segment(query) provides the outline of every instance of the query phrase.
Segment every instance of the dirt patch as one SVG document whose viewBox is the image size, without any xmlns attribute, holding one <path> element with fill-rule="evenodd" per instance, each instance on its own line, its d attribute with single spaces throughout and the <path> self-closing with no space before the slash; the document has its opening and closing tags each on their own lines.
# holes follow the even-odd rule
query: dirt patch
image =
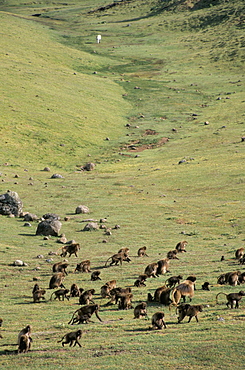
<svg viewBox="0 0 245 370">
<path fill-rule="evenodd" d="M 137 140 L 123 147 L 124 151 L 125 149 L 130 152 L 141 152 L 147 149 L 154 149 L 158 147 L 160 147 L 167 143 L 170 140 L 166 137 L 164 137 L 160 139 L 155 143 L 151 144 L 146 144 L 140 145 L 140 140 Z"/>
</svg>

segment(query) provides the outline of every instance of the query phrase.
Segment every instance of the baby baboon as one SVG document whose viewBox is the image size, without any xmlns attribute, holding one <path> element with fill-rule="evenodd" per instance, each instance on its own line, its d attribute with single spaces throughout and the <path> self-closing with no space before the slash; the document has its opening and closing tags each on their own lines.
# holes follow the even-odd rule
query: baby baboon
<svg viewBox="0 0 245 370">
<path fill-rule="evenodd" d="M 79 298 L 79 302 L 81 305 L 85 305 L 94 304 L 93 297 L 94 293 L 95 295 L 95 290 L 93 289 L 89 289 L 91 290 L 87 290 L 82 293 Z"/>
<path fill-rule="evenodd" d="M 146 252 L 147 247 L 144 246 L 144 247 L 139 248 L 137 253 L 138 257 L 145 257 L 143 256 L 149 257 Z"/>
<path fill-rule="evenodd" d="M 202 290 L 205 290 L 210 291 L 209 284 L 210 286 L 209 282 L 204 282 L 202 285 Z"/>
<path fill-rule="evenodd" d="M 18 353 L 25 353 L 29 351 L 31 346 L 31 338 L 27 335 L 25 334 L 20 336 L 20 340 L 18 348 Z"/>
<path fill-rule="evenodd" d="M 188 296 L 189 296 L 190 301 L 191 301 L 194 295 L 194 288 L 196 279 L 197 278 L 193 276 L 189 276 L 185 281 L 181 283 L 176 287 L 175 287 L 173 291 L 172 296 L 173 305 L 178 305 L 180 301 L 180 300 L 182 297 L 185 303 L 185 297 Z"/>
<path fill-rule="evenodd" d="M 178 253 L 186 252 L 186 249 L 185 248 L 188 243 L 187 241 L 182 241 L 178 243 L 177 244 L 175 248 L 176 249 Z"/>
<path fill-rule="evenodd" d="M 97 270 L 95 271 L 93 271 L 91 275 L 91 281 L 101 280 L 101 278 L 99 276 L 101 272 Z"/>
<path fill-rule="evenodd" d="M 65 298 L 69 301 L 69 297 L 66 295 L 69 293 L 69 289 L 59 289 L 55 291 L 51 294 L 50 299 L 51 300 L 52 300 L 52 296 L 55 295 L 54 300 L 58 299 L 60 302 L 61 298 L 63 302 Z"/>
<path fill-rule="evenodd" d="M 235 253 L 235 258 L 239 260 L 239 259 L 243 257 L 244 253 L 244 248 L 242 247 L 238 249 L 237 249 Z"/>
<path fill-rule="evenodd" d="M 183 278 L 183 276 L 181 275 L 177 275 L 179 276 L 173 276 L 167 279 L 166 282 L 166 286 L 170 288 L 175 287 L 176 284 L 180 284 L 180 280 L 184 279 Z"/>
<path fill-rule="evenodd" d="M 145 282 L 147 278 L 147 275 L 145 274 L 139 275 L 139 278 L 135 281 L 134 286 L 139 287 L 146 286 Z"/>
<path fill-rule="evenodd" d="M 58 262 L 54 264 L 52 268 L 53 273 L 61 272 L 65 274 L 66 275 L 68 275 L 67 271 L 66 270 L 66 269 L 69 265 L 69 263 L 65 262 Z"/>
<path fill-rule="evenodd" d="M 62 282 L 63 282 L 63 281 L 65 277 L 64 273 L 58 272 L 60 273 L 55 273 L 51 278 L 49 284 L 49 289 L 50 289 L 59 288 L 57 287 L 65 288 L 65 287 Z"/>
<path fill-rule="evenodd" d="M 203 311 L 203 306 L 201 305 L 193 305 L 187 304 L 183 303 L 185 304 L 181 304 L 177 307 L 179 315 L 178 319 L 178 323 L 179 323 L 187 316 L 189 316 L 188 324 L 190 322 L 193 317 L 195 317 L 197 322 L 198 322 L 198 316 L 197 318 L 198 313 Z"/>
<path fill-rule="evenodd" d="M 227 303 L 226 304 L 229 309 L 229 304 L 232 310 L 235 303 L 235 308 L 239 308 L 239 301 L 245 296 L 245 292 L 243 291 L 241 291 L 237 293 L 231 293 L 227 294 L 223 292 L 218 293 L 216 296 L 216 303 L 218 303 L 218 297 L 220 294 L 224 294 L 225 295 L 227 299 Z"/>
<path fill-rule="evenodd" d="M 157 276 L 162 275 L 168 272 L 170 272 L 169 269 L 169 260 L 170 259 L 166 258 L 164 259 L 163 259 L 159 261 L 158 262 L 157 272 L 156 274 Z"/>
<path fill-rule="evenodd" d="M 33 288 L 32 293 L 32 294 L 36 291 L 40 289 L 39 285 L 36 283 Z"/>
<path fill-rule="evenodd" d="M 70 297 L 79 297 L 81 293 L 81 289 L 80 291 L 81 288 L 79 289 L 78 285 L 74 283 L 74 284 L 71 285 L 70 292 Z"/>
<path fill-rule="evenodd" d="M 225 260 L 225 259 L 224 255 L 222 255 L 220 260 L 221 262 Z"/>
<path fill-rule="evenodd" d="M 33 296 L 33 302 L 36 303 L 40 303 L 41 298 L 43 300 L 45 300 L 44 293 L 45 295 L 46 291 L 47 290 L 41 289 L 34 291 Z"/>
<path fill-rule="evenodd" d="M 174 250 L 170 250 L 167 254 L 167 258 L 170 259 L 175 259 L 179 260 L 178 256 L 177 258 L 178 251 L 176 249 Z"/>
<path fill-rule="evenodd" d="M 102 321 L 98 314 L 100 307 L 98 304 L 93 304 L 91 305 L 87 305 L 80 308 L 74 312 L 71 319 L 71 320 L 67 323 L 72 325 L 76 324 L 80 324 L 92 322 L 90 319 L 94 312 L 99 321 L 103 322 Z"/>
<path fill-rule="evenodd" d="M 152 329 L 157 329 L 161 330 L 163 327 L 163 325 L 166 330 L 166 324 L 164 320 L 164 312 L 156 312 L 152 317 Z"/>
<path fill-rule="evenodd" d="M 70 348 L 72 345 L 75 347 L 77 343 L 81 348 L 81 345 L 78 340 L 81 338 L 82 334 L 82 329 L 81 331 L 80 329 L 75 332 L 71 332 L 63 336 L 61 340 L 58 341 L 58 343 L 62 342 L 62 344 L 63 348 L 65 344 L 69 344 L 70 342 Z M 73 344 L 74 342 L 74 345 Z"/>
<path fill-rule="evenodd" d="M 83 261 L 78 264 L 77 265 L 74 271 L 74 274 L 76 271 L 81 272 L 87 273 L 91 272 L 90 267 L 91 265 L 90 260 L 85 260 Z"/>
<path fill-rule="evenodd" d="M 118 296 L 116 297 L 119 297 L 118 308 L 120 310 L 127 310 L 133 308 L 132 303 L 133 294 L 131 293 L 127 293 L 125 294 L 121 294 Z"/>
<path fill-rule="evenodd" d="M 137 305 L 134 309 L 134 319 L 139 319 L 144 317 L 145 319 L 147 316 L 147 303 L 145 302 L 141 302 L 141 303 Z"/>
<path fill-rule="evenodd" d="M 152 263 L 148 265 L 145 269 L 144 274 L 148 276 L 146 277 L 152 277 L 156 278 L 157 277 L 157 273 L 158 263 Z"/>
<path fill-rule="evenodd" d="M 108 259 L 105 264 L 106 267 L 108 262 L 111 258 L 111 260 L 110 266 L 112 266 L 114 263 L 116 267 L 120 262 L 120 264 L 121 266 L 123 261 L 130 262 L 131 260 L 128 255 L 127 253 L 122 253 L 124 252 L 115 254 L 108 258 Z"/>
<path fill-rule="evenodd" d="M 62 253 L 59 255 L 62 257 L 66 257 L 67 254 L 69 254 L 68 258 L 69 257 L 73 254 L 75 254 L 76 258 L 77 257 L 79 256 L 77 254 L 80 249 L 80 244 L 78 243 L 72 243 L 67 245 L 66 245 L 62 247 Z"/>
</svg>

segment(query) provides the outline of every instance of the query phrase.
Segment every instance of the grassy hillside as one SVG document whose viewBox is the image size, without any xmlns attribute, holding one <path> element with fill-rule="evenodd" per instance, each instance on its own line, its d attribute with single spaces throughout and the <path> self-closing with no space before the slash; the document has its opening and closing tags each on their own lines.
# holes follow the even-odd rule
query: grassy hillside
<svg viewBox="0 0 245 370">
<path fill-rule="evenodd" d="M 74 239 L 82 245 L 78 258 L 70 257 L 68 271 L 64 284 L 68 289 L 73 282 L 86 289 L 95 288 L 95 302 L 101 305 L 102 324 L 96 319 L 88 325 L 68 326 L 72 314 L 79 306 L 76 297 L 64 302 L 48 301 L 52 292 L 48 288 L 53 263 L 62 260 L 59 255 L 49 255 L 49 251 L 57 251 L 61 246 L 54 237 L 47 240 L 35 235 L 37 223 L 32 221 L 30 227 L 24 227 L 24 219 L 1 216 L 0 231 L 0 282 L 2 326 L 0 348 L 0 364 L 3 369 L 12 369 L 17 363 L 20 368 L 54 368 L 145 369 L 152 365 L 156 369 L 229 369 L 243 366 L 244 300 L 238 310 L 226 309 L 224 296 L 219 306 L 214 301 L 218 292 L 237 292 L 244 288 L 217 285 L 217 277 L 224 272 L 245 269 L 234 258 L 235 250 L 244 246 L 244 143 L 241 139 L 244 135 L 244 5 L 242 1 L 124 1 L 116 3 L 100 0 L 59 3 L 49 2 L 30 3 L 7 1 L 0 2 L 1 38 L 1 114 L 0 195 L 8 189 L 18 192 L 24 204 L 24 210 L 41 216 L 50 211 L 61 216 L 62 230 L 68 240 Z M 107 306 L 108 299 L 101 299 L 100 288 L 106 281 L 117 279 L 117 286 L 133 288 L 133 306 L 147 299 L 147 293 L 153 293 L 170 275 L 198 276 L 193 304 L 205 304 L 199 323 L 194 322 L 178 324 L 175 310 L 156 303 L 148 304 L 148 320 L 133 320 L 133 310 L 121 311 L 115 306 Z M 170 262 L 171 273 L 147 280 L 145 288 L 135 288 L 134 282 L 148 264 L 163 258 L 181 240 L 188 240 L 187 251 Z M 29 353 L 15 356 L 16 340 L 19 330 L 29 324 L 33 325 L 33 348 Z M 102 229 L 94 232 L 82 232 L 86 218 L 99 219 L 107 216 L 107 226 L 113 228 L 117 223 L 121 227 L 108 236 Z M 82 348 L 64 348 L 57 342 L 64 334 L 79 328 L 86 332 L 81 340 Z M 129 247 L 132 261 L 119 267 L 104 268 L 105 261 L 122 247 Z M 90 258 L 92 270 L 101 270 L 101 281 L 92 282 L 89 274 L 73 274 L 77 263 Z M 149 331 L 153 312 L 165 311 L 167 330 Z M 46 290 L 46 302 L 34 305 L 31 293 L 35 277 L 40 277 L 39 285 Z M 79 204 L 87 205 L 91 212 L 87 215 L 76 215 L 75 210 Z M 97 164 L 92 173 L 79 170 L 88 160 Z M 145 244 L 149 257 L 137 258 L 137 249 Z M 28 263 L 27 267 L 13 267 L 11 262 L 19 258 Z M 210 292 L 200 290 L 204 280 L 212 285 Z M 64 179 L 51 179 L 52 173 L 61 173 Z M 95 36 L 102 34 L 102 42 L 96 45 Z M 51 172 L 42 171 L 45 166 L 50 166 Z M 226 261 L 220 261 L 223 254 Z"/>
</svg>

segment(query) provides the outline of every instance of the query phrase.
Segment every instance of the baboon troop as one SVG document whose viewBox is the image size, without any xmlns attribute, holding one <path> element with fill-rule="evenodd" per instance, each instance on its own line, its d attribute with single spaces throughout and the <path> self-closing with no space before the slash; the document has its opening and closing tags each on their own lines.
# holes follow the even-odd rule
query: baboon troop
<svg viewBox="0 0 245 370">
<path fill-rule="evenodd" d="M 165 330 L 167 328 L 166 324 L 164 320 L 164 312 L 159 311 L 154 314 L 153 313 L 152 320 L 152 329 L 157 329 L 161 330 L 164 326 Z"/>
<path fill-rule="evenodd" d="M 198 322 L 198 317 L 197 317 L 198 313 L 202 312 L 203 310 L 203 306 L 201 305 L 192 305 L 184 303 L 179 305 L 178 304 L 177 308 L 179 316 L 178 317 L 178 323 L 180 323 L 187 315 L 189 318 L 188 323 L 190 322 L 193 317 L 195 317 L 196 318 L 196 322 Z"/>
<path fill-rule="evenodd" d="M 218 297 L 220 294 L 224 294 L 226 296 L 227 302 L 226 304 L 229 309 L 229 305 L 230 306 L 232 310 L 235 304 L 235 308 L 239 308 L 239 301 L 245 296 L 245 292 L 243 291 L 241 291 L 237 293 L 231 293 L 227 294 L 223 292 L 218 293 L 216 296 L 216 303 L 218 303 Z"/>
<path fill-rule="evenodd" d="M 64 301 L 65 297 L 69 302 L 69 297 L 66 295 L 70 293 L 69 289 L 59 289 L 55 291 L 51 294 L 50 299 L 51 301 L 54 294 L 55 295 L 54 300 L 58 299 L 60 302 L 60 300 Z"/>
<path fill-rule="evenodd" d="M 75 347 L 77 343 L 80 348 L 81 346 L 81 345 L 78 340 L 81 338 L 82 334 L 82 330 L 78 329 L 80 330 L 76 330 L 78 331 L 68 333 L 62 337 L 62 339 L 58 341 L 58 343 L 62 342 L 62 344 L 63 348 L 65 344 L 69 344 L 71 348 L 72 345 Z M 74 345 L 73 344 L 74 342 Z"/>
<path fill-rule="evenodd" d="M 67 245 L 66 245 L 62 247 L 62 253 L 59 255 L 62 257 L 66 257 L 67 254 L 69 254 L 68 258 L 69 257 L 73 254 L 75 254 L 76 258 L 77 257 L 79 256 L 77 254 L 80 249 L 80 244 L 78 243 L 72 243 Z"/>
</svg>

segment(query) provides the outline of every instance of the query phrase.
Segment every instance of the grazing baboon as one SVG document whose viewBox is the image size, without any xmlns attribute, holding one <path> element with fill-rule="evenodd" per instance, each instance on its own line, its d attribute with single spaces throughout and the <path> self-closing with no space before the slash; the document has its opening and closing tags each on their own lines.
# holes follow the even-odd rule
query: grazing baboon
<svg viewBox="0 0 245 370">
<path fill-rule="evenodd" d="M 180 300 L 182 297 L 185 303 L 185 297 L 188 296 L 189 296 L 190 301 L 191 301 L 194 295 L 194 287 L 196 279 L 197 278 L 193 276 L 189 276 L 185 281 L 181 283 L 176 287 L 174 289 L 172 293 L 172 304 L 174 305 L 178 305 L 180 301 Z"/>
<path fill-rule="evenodd" d="M 134 309 L 134 319 L 139 319 L 144 317 L 145 319 L 147 316 L 147 303 L 145 302 L 141 302 L 141 303 L 137 305 Z"/>
<path fill-rule="evenodd" d="M 139 287 L 146 286 L 145 282 L 148 276 L 145 274 L 141 274 L 143 275 L 139 275 L 138 279 L 135 281 L 134 286 Z"/>
<path fill-rule="evenodd" d="M 177 275 L 179 276 L 172 276 L 166 280 L 166 286 L 170 288 L 175 287 L 176 284 L 180 284 L 180 280 L 184 279 L 183 278 L 183 276 L 181 275 Z"/>
<path fill-rule="evenodd" d="M 210 286 L 209 282 L 204 282 L 202 285 L 202 290 L 205 290 L 210 291 L 209 284 Z"/>
<path fill-rule="evenodd" d="M 74 284 L 71 285 L 70 292 L 70 297 L 79 297 L 81 293 L 81 289 L 82 289 L 83 292 L 83 290 L 81 287 L 80 290 L 78 286 L 78 285 L 74 283 Z"/>
<path fill-rule="evenodd" d="M 91 265 L 90 260 L 85 260 L 83 261 L 78 264 L 77 265 L 74 271 L 74 274 L 76 271 L 84 273 L 88 273 L 91 272 L 90 267 Z"/>
<path fill-rule="evenodd" d="M 47 290 L 41 289 L 34 291 L 33 296 L 33 302 L 36 303 L 40 303 L 41 298 L 43 300 L 45 300 L 44 293 L 45 295 L 46 291 Z"/>
<path fill-rule="evenodd" d="M 31 335 L 31 327 L 32 326 L 28 325 L 20 331 L 18 335 L 18 339 L 17 344 L 20 345 L 21 337 L 26 335 L 27 336 L 30 338 L 30 342 L 32 342 L 32 339 L 30 335 Z M 29 347 L 28 350 L 30 347 L 29 345 Z"/>
<path fill-rule="evenodd" d="M 79 256 L 77 254 L 80 249 L 80 244 L 78 243 L 72 243 L 67 245 L 66 245 L 62 247 L 62 253 L 59 255 L 62 257 L 66 257 L 67 254 L 69 254 L 68 258 L 69 257 L 73 254 L 75 254 L 76 258 L 77 257 Z"/>
<path fill-rule="evenodd" d="M 100 307 L 98 304 L 93 304 L 91 305 L 87 305 L 80 308 L 74 312 L 71 319 L 71 320 L 67 323 L 72 325 L 77 324 L 79 324 L 92 322 L 90 319 L 94 312 L 99 321 L 103 322 L 102 321 L 98 314 Z"/>
<path fill-rule="evenodd" d="M 243 257 L 244 253 L 244 249 L 245 250 L 242 246 L 241 248 L 237 249 L 235 253 L 235 258 L 239 260 L 239 259 Z"/>
<path fill-rule="evenodd" d="M 62 339 L 56 342 L 58 343 L 62 342 L 62 344 L 63 348 L 65 344 L 70 344 L 70 348 L 73 345 L 73 347 L 75 347 L 77 343 L 81 348 L 81 345 L 78 340 L 81 339 L 82 333 L 82 329 L 81 331 L 80 329 L 75 332 L 72 332 L 68 333 L 62 337 Z M 72 344 L 74 343 L 74 345 Z"/>
<path fill-rule="evenodd" d="M 25 353 L 29 351 L 31 346 L 31 337 L 30 339 L 29 335 L 25 334 L 20 336 L 20 340 L 18 348 L 18 353 Z"/>
<path fill-rule="evenodd" d="M 125 288 L 117 287 L 119 288 L 115 288 L 111 289 L 110 294 L 111 300 L 105 305 L 109 305 L 114 303 L 114 301 L 116 305 L 120 299 L 124 296 L 131 293 L 131 288 Z"/>
<path fill-rule="evenodd" d="M 33 295 L 34 293 L 34 292 L 40 289 L 39 285 L 36 283 L 33 288 L 32 293 Z"/>
<path fill-rule="evenodd" d="M 235 272 L 230 272 L 223 274 L 220 275 L 217 280 L 217 283 L 221 285 L 228 284 L 232 286 L 240 285 L 239 284 L 239 277 L 241 273 L 240 271 L 233 271 Z"/>
<path fill-rule="evenodd" d="M 66 295 L 69 293 L 69 289 L 58 289 L 58 290 L 53 292 L 50 297 L 50 300 L 52 300 L 52 296 L 55 295 L 54 300 L 58 299 L 60 302 L 61 298 L 63 302 L 65 298 L 69 301 L 69 297 Z"/>
<path fill-rule="evenodd" d="M 170 250 L 167 254 L 167 258 L 170 259 L 175 259 L 179 260 L 178 256 L 177 258 L 178 251 L 176 249 L 174 250 Z"/>
<path fill-rule="evenodd" d="M 235 308 L 239 308 L 239 301 L 245 296 L 245 292 L 243 291 L 241 291 L 237 293 L 231 293 L 227 294 L 223 292 L 218 293 L 216 296 L 216 304 L 218 304 L 218 297 L 220 294 L 224 294 L 225 295 L 227 299 L 227 303 L 226 304 L 229 309 L 229 304 L 232 310 L 235 303 Z"/>
<path fill-rule="evenodd" d="M 132 303 L 133 294 L 131 293 L 127 293 L 125 294 L 121 294 L 117 296 L 119 298 L 118 307 L 119 310 L 125 310 L 133 308 Z"/>
<path fill-rule="evenodd" d="M 178 314 L 179 312 L 178 323 L 180 323 L 187 315 L 189 318 L 188 323 L 190 322 L 193 317 L 195 317 L 197 322 L 198 322 L 198 316 L 197 318 L 198 313 L 203 311 L 203 306 L 201 305 L 192 305 L 184 303 L 177 306 Z"/>
<path fill-rule="evenodd" d="M 159 261 L 158 262 L 157 272 L 156 274 L 157 276 L 162 275 L 168 272 L 170 272 L 169 269 L 169 260 L 170 259 L 166 258 L 164 259 L 163 259 Z"/>
<path fill-rule="evenodd" d="M 111 258 L 111 262 L 110 265 L 111 267 L 114 263 L 116 267 L 120 262 L 120 264 L 121 266 L 123 261 L 130 262 L 131 260 L 127 254 L 128 253 L 126 253 L 121 252 L 123 253 L 119 253 L 115 254 L 108 258 L 108 259 L 105 264 L 106 267 L 108 262 Z"/>
<path fill-rule="evenodd" d="M 59 288 L 57 287 L 65 288 L 65 287 L 62 282 L 63 282 L 63 281 L 65 277 L 64 273 L 58 272 L 60 273 L 55 273 L 51 278 L 49 284 L 49 289 L 50 289 Z"/>
<path fill-rule="evenodd" d="M 157 277 L 157 273 L 158 263 L 152 263 L 148 265 L 145 269 L 144 274 L 148 276 L 146 277 L 152 277 L 156 278 Z"/>
<path fill-rule="evenodd" d="M 175 248 L 178 252 L 179 253 L 186 252 L 186 249 L 185 248 L 188 243 L 187 241 L 182 241 L 178 243 L 177 244 Z"/>
<path fill-rule="evenodd" d="M 87 290 L 82 293 L 79 298 L 79 302 L 81 305 L 85 305 L 94 304 L 93 297 L 94 293 L 95 295 L 95 290 L 93 289 L 89 289 L 91 290 Z"/>
<path fill-rule="evenodd" d="M 91 275 L 91 281 L 101 280 L 101 278 L 99 276 L 101 272 L 97 270 L 95 271 L 93 271 Z"/>
<path fill-rule="evenodd" d="M 157 329 L 161 330 L 163 327 L 163 325 L 165 329 L 167 328 L 166 324 L 164 320 L 164 312 L 155 312 L 157 313 L 153 314 L 152 319 L 152 329 Z"/>
<path fill-rule="evenodd" d="M 143 256 L 149 257 L 146 252 L 147 247 L 145 246 L 140 248 L 139 248 L 137 253 L 138 257 L 145 257 Z"/>
<path fill-rule="evenodd" d="M 69 263 L 65 262 L 58 262 L 54 264 L 52 268 L 53 273 L 61 272 L 65 274 L 66 275 L 68 275 L 67 271 L 66 270 L 66 269 L 69 265 Z"/>
</svg>

